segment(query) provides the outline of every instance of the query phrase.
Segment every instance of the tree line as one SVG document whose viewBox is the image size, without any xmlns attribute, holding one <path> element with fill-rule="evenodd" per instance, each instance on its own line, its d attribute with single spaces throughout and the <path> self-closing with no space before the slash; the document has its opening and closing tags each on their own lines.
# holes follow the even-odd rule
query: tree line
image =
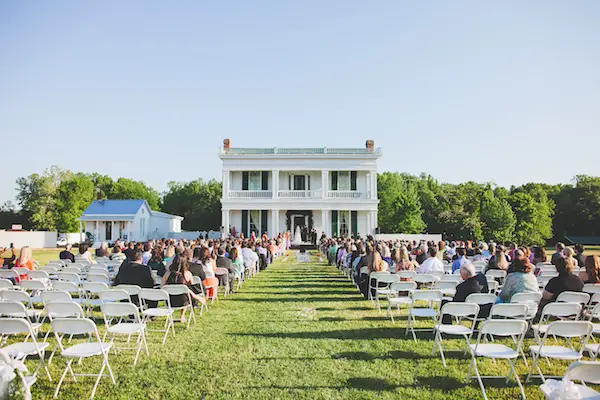
<svg viewBox="0 0 600 400">
<path fill-rule="evenodd" d="M 378 175 L 379 227 L 383 233 L 442 233 L 446 239 L 470 239 L 542 245 L 551 239 L 562 240 L 565 235 L 600 236 L 600 177 L 577 175 L 570 184 L 551 185 L 539 183 L 530 183 L 516 187 L 505 188 L 489 183 L 466 182 L 459 184 L 441 183 L 429 175 L 416 176 L 403 173 L 384 172 Z M 61 232 L 76 232 L 79 226 L 77 219 L 94 199 L 145 199 L 152 209 L 183 216 L 183 230 L 218 230 L 221 224 L 220 200 L 222 191 L 222 183 L 215 180 L 206 181 L 199 179 L 188 182 L 169 182 L 166 192 L 160 193 L 143 182 L 121 177 L 115 180 L 106 175 L 74 172 L 54 166 L 41 173 L 19 178 L 16 182 L 18 207 L 9 202 L 0 207 L 0 228 L 9 228 L 11 224 L 22 224 L 25 229 L 54 230 Z"/>
</svg>

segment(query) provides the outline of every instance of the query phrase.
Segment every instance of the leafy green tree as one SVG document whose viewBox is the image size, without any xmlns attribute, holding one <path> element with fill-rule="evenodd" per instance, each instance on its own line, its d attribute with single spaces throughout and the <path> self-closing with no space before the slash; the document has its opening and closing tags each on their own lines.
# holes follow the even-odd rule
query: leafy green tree
<svg viewBox="0 0 600 400">
<path fill-rule="evenodd" d="M 483 194 L 480 211 L 481 216 L 483 235 L 486 240 L 494 240 L 505 243 L 513 240 L 516 219 L 510 204 L 504 199 L 496 197 L 490 187 Z"/>
<path fill-rule="evenodd" d="M 211 180 L 205 183 L 202 179 L 199 179 L 188 182 L 169 182 L 168 186 L 168 190 L 164 195 L 162 201 L 162 210 L 168 213 L 179 215 L 184 217 L 182 227 L 186 230 L 194 231 L 197 230 L 219 230 L 221 223 L 221 207 L 222 183 L 215 180 Z"/>
<path fill-rule="evenodd" d="M 422 218 L 423 210 L 418 196 L 417 187 L 414 181 L 408 175 L 386 172 L 378 175 L 378 195 L 380 200 L 378 222 L 379 226 L 383 232 L 394 233 L 419 233 L 423 231 L 426 226 Z"/>
<path fill-rule="evenodd" d="M 94 200 L 96 196 L 94 184 L 90 178 L 84 174 L 78 173 L 63 181 L 59 185 L 55 194 L 56 227 L 60 233 L 77 232 L 80 224 L 77 220 L 90 203 Z"/>
<path fill-rule="evenodd" d="M 125 178 L 119 178 L 117 181 L 113 182 L 109 189 L 105 187 L 109 193 L 105 193 L 108 199 L 143 199 L 147 201 L 151 209 L 155 210 L 159 210 L 160 202 L 160 195 L 156 190 L 148 186 L 143 182 Z"/>
</svg>

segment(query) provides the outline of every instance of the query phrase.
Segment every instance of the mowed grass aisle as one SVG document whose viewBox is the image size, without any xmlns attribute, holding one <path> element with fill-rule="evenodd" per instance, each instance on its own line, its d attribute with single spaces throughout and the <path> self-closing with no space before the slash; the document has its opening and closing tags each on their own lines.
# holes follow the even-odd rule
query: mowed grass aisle
<svg viewBox="0 0 600 400">
<path fill-rule="evenodd" d="M 350 283 L 336 268 L 317 263 L 298 264 L 292 255 L 286 263 L 280 260 L 252 279 L 235 295 L 221 298 L 198 322 L 195 328 L 186 330 L 177 322 L 177 337 L 169 337 L 166 346 L 159 345 L 159 334 L 150 332 L 150 358 L 142 355 L 135 369 L 132 365 L 132 352 L 109 356 L 118 382 L 113 387 L 107 379 L 101 382 L 95 398 L 128 399 L 285 399 L 424 399 L 469 399 L 482 398 L 475 380 L 468 386 L 464 382 L 469 363 L 462 340 L 445 340 L 449 368 L 444 369 L 438 354 L 432 355 L 432 336 L 430 332 L 421 334 L 417 343 L 404 337 L 405 310 L 394 325 L 369 302 L 365 301 Z M 60 370 L 65 365 L 63 359 L 55 357 L 51 369 L 55 382 L 50 382 L 41 375 L 32 395 L 36 399 L 51 398 Z M 68 379 L 61 390 L 60 399 L 83 399 L 89 397 L 93 381 L 86 377 L 76 384 Z M 489 398 L 506 399 L 518 398 L 518 389 L 512 380 L 507 388 L 503 380 L 486 380 Z M 480 363 L 483 374 L 504 374 L 508 367 L 502 360 L 495 364 L 488 361 Z M 537 379 L 525 387 L 529 399 L 542 399 Z M 98 359 L 76 367 L 76 371 L 96 372 L 100 366 Z M 542 365 L 543 371 L 563 373 L 567 364 L 559 364 L 555 369 Z M 528 371 L 520 360 L 518 366 L 519 373 L 524 374 Z"/>
</svg>

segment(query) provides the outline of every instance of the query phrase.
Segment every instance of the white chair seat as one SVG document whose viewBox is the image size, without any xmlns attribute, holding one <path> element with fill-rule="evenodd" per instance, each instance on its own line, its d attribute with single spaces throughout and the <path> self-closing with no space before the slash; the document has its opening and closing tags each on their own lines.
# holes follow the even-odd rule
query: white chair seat
<svg viewBox="0 0 600 400">
<path fill-rule="evenodd" d="M 427 308 L 414 308 L 410 310 L 410 315 L 412 315 L 418 317 L 430 317 L 432 318 L 438 315 L 438 313 L 435 309 Z"/>
<path fill-rule="evenodd" d="M 21 342 L 19 343 L 15 343 L 7 346 L 1 349 L 4 351 L 11 357 L 15 357 L 19 355 L 19 354 L 23 355 L 27 355 L 36 354 L 37 352 L 35 344 L 32 342 Z M 38 342 L 38 349 L 42 350 L 46 349 L 50 344 L 46 342 Z"/>
<path fill-rule="evenodd" d="M 600 323 L 597 323 L 593 324 L 593 333 L 596 334 L 600 334 Z"/>
<path fill-rule="evenodd" d="M 547 357 L 559 359 L 572 360 L 577 360 L 582 357 L 579 353 L 567 347 L 561 346 L 550 346 L 544 345 L 540 352 L 540 346 L 530 346 L 530 351 L 538 354 L 542 357 Z"/>
<path fill-rule="evenodd" d="M 119 323 L 108 327 L 107 331 L 110 333 L 121 334 L 127 334 L 139 332 L 142 328 L 144 324 L 134 323 Z"/>
<path fill-rule="evenodd" d="M 33 296 L 30 301 L 32 302 L 30 303 L 43 303 L 42 298 L 41 300 L 41 296 Z"/>
<path fill-rule="evenodd" d="M 389 301 L 392 304 L 408 304 L 412 303 L 412 299 L 409 297 L 397 297 L 393 298 L 390 298 Z"/>
<path fill-rule="evenodd" d="M 596 352 L 600 351 L 600 344 L 596 343 L 597 344 L 588 344 L 584 347 L 584 351 L 587 351 L 593 353 L 598 353 Z"/>
<path fill-rule="evenodd" d="M 436 330 L 437 330 L 441 333 L 443 333 L 453 335 L 470 335 L 472 331 L 468 328 L 462 325 L 461 325 L 460 325 L 438 324 L 440 325 L 436 325 Z"/>
<path fill-rule="evenodd" d="M 545 324 L 535 324 L 531 326 L 531 327 L 533 331 L 538 331 L 540 334 L 544 334 L 546 332 L 549 325 Z"/>
<path fill-rule="evenodd" d="M 511 348 L 501 344 L 484 344 L 480 343 L 478 346 L 474 344 L 470 344 L 470 348 L 474 351 L 476 347 L 477 349 L 475 353 L 477 356 L 481 356 L 491 358 L 510 359 L 519 358 L 519 353 Z"/>
<path fill-rule="evenodd" d="M 61 354 L 65 357 L 88 357 L 102 354 L 103 350 L 106 351 L 112 347 L 112 343 L 95 343 L 82 343 L 66 348 Z"/>
<path fill-rule="evenodd" d="M 145 316 L 156 317 L 164 317 L 169 315 L 173 313 L 174 309 L 168 310 L 170 309 L 162 308 L 150 308 L 143 311 L 143 315 Z"/>
<path fill-rule="evenodd" d="M 391 295 L 395 293 L 390 290 L 391 289 L 378 289 L 375 291 L 379 294 L 386 295 Z"/>
<path fill-rule="evenodd" d="M 600 400 L 600 392 L 595 391 L 595 390 L 583 385 L 575 384 L 578 390 L 580 396 L 579 398 L 583 400 Z M 551 399 L 551 389 L 544 384 L 540 386 L 540 389 L 547 399 Z"/>
</svg>

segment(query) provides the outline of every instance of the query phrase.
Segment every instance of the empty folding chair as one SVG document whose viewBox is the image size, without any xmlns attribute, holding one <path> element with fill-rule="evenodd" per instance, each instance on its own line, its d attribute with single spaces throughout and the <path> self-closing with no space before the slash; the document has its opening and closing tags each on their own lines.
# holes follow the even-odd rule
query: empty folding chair
<svg viewBox="0 0 600 400">
<path fill-rule="evenodd" d="M 60 318 L 84 318 L 85 316 L 84 312 L 79 304 L 71 301 L 53 301 L 45 304 L 45 313 L 51 323 L 53 319 Z M 50 365 L 52 358 L 57 350 L 58 346 L 55 346 L 49 358 L 48 363 Z M 46 341 L 52 330 L 49 330 L 44 337 L 44 341 Z M 68 339 L 71 340 L 72 336 Z"/>
<path fill-rule="evenodd" d="M 189 309 L 190 315 L 187 321 L 187 328 L 189 328 L 192 320 L 196 325 L 196 319 L 194 311 L 193 303 L 189 288 L 185 285 L 181 284 L 169 284 L 162 287 L 169 295 L 171 300 L 170 303 L 173 310 L 181 310 L 181 318 L 185 318 L 185 312 Z M 172 301 L 176 299 L 182 303 L 180 306 L 176 306 L 174 301 Z"/>
<path fill-rule="evenodd" d="M 504 270 L 495 269 L 491 269 L 486 272 L 486 277 L 489 276 L 495 279 L 495 280 L 499 280 L 500 286 L 501 286 L 504 281 L 505 277 L 506 279 L 507 272 Z"/>
<path fill-rule="evenodd" d="M 522 398 L 525 399 L 525 394 L 514 365 L 514 360 L 518 359 L 520 354 L 524 336 L 527 330 L 527 322 L 523 320 L 486 320 L 483 323 L 479 332 L 476 344 L 469 344 L 472 358 L 467 378 L 467 383 L 471 378 L 471 372 L 474 371 L 482 392 L 484 400 L 488 400 L 487 399 L 483 378 L 501 378 L 498 376 L 481 376 L 477 364 L 477 358 L 481 357 L 495 359 L 505 359 L 509 363 L 510 371 L 506 377 L 502 376 L 507 382 L 513 375 L 520 389 Z M 516 338 L 512 347 L 502 344 L 496 342 L 492 343 L 487 343 L 485 339 L 488 337 L 494 338 L 495 336 L 504 337 L 512 337 Z"/>
<path fill-rule="evenodd" d="M 489 319 L 517 319 L 526 320 L 528 319 L 530 310 L 527 304 L 515 303 L 503 303 L 493 305 L 489 315 Z M 521 354 L 524 362 L 527 367 L 528 364 L 526 357 L 522 348 L 521 350 Z M 517 338 L 512 337 L 513 341 Z"/>
<path fill-rule="evenodd" d="M 92 391 L 90 399 L 94 397 L 98 385 L 105 369 L 105 367 L 114 386 L 116 384 L 112 370 L 109 364 L 108 355 L 112 345 L 111 343 L 103 343 L 100 339 L 95 323 L 91 319 L 61 318 L 57 318 L 52 321 L 52 329 L 55 334 L 60 350 L 61 356 L 67 359 L 66 366 L 59 381 L 53 397 L 57 397 L 67 372 L 76 380 L 76 376 L 93 376 L 97 378 Z M 98 356 L 102 357 L 102 366 L 98 374 L 75 374 L 71 366 L 72 362 L 77 359 L 93 357 Z M 75 334 L 88 334 L 93 339 L 89 342 L 76 344 L 67 348 L 63 347 L 62 338 L 65 335 L 73 335 Z"/>
<path fill-rule="evenodd" d="M 39 361 L 38 366 L 34 373 L 25 379 L 29 387 L 35 382 L 38 372 L 42 367 L 45 369 L 48 379 L 52 380 L 50 373 L 45 362 L 45 351 L 49 344 L 45 342 L 38 342 L 36 338 L 36 333 L 28 319 L 21 318 L 0 318 L 0 336 L 9 335 L 26 334 L 25 340 L 22 342 L 13 343 L 1 349 L 12 358 L 18 358 L 23 360 L 30 356 L 34 355 L 39 357 Z"/>
<path fill-rule="evenodd" d="M 400 276 L 393 274 L 385 274 L 377 277 L 377 286 L 375 290 L 375 297 L 377 305 L 379 311 L 381 311 L 380 300 L 380 296 L 388 297 L 392 295 L 391 289 L 390 287 L 392 284 L 400 281 Z"/>
<path fill-rule="evenodd" d="M 588 321 L 557 321 L 549 324 L 543 337 L 539 345 L 530 346 L 530 350 L 532 354 L 533 360 L 531 368 L 526 380 L 528 383 L 532 376 L 535 368 L 543 382 L 545 382 L 545 378 L 539 366 L 538 361 L 540 357 L 572 361 L 580 360 L 583 356 L 583 351 L 588 341 L 593 329 L 592 323 Z M 566 339 L 570 346 L 552 345 L 547 344 L 549 336 L 554 338 L 559 337 Z M 572 343 L 572 339 L 579 339 L 578 344 L 579 350 L 576 350 Z"/>
<path fill-rule="evenodd" d="M 136 350 L 133 365 L 135 366 L 142 348 L 144 348 L 147 355 L 149 355 L 145 334 L 145 326 L 140 317 L 138 308 L 133 303 L 103 303 L 101 306 L 106 328 L 106 332 L 110 335 L 110 340 L 113 345 L 115 350 Z M 114 341 L 116 335 L 127 335 L 127 343 L 129 343 L 130 337 L 137 333 L 136 347 L 117 347 Z M 117 323 L 112 323 L 114 319 L 118 319 Z M 129 320 L 132 316 L 133 320 Z"/>
<path fill-rule="evenodd" d="M 74 301 L 79 303 L 83 303 L 84 298 L 83 293 L 81 289 L 77 283 L 71 282 L 63 282 L 59 281 L 53 283 L 53 290 L 58 291 L 66 291 L 72 295 L 76 295 L 78 297 L 71 299 Z"/>
<path fill-rule="evenodd" d="M 465 300 L 466 303 L 473 303 L 479 305 L 480 309 L 480 314 L 474 319 L 475 329 L 476 329 L 478 323 L 487 319 L 489 315 L 489 311 L 496 301 L 497 297 L 495 294 L 478 293 L 474 293 L 467 296 Z"/>
<path fill-rule="evenodd" d="M 433 287 L 435 283 L 442 279 L 440 279 L 440 277 L 430 274 L 417 274 L 413 277 L 413 281 L 417 283 L 417 284 L 420 289 L 431 288 Z"/>
<path fill-rule="evenodd" d="M 412 303 L 412 294 L 417 288 L 417 283 L 410 281 L 404 281 L 390 284 L 390 297 L 388 297 L 388 313 L 391 319 L 392 323 L 394 323 L 394 319 L 392 311 L 392 305 L 395 305 L 399 312 L 401 304 L 406 304 L 408 305 Z"/>
<path fill-rule="evenodd" d="M 454 275 L 442 275 L 441 277 L 440 275 L 440 280 L 444 282 L 447 281 L 456 282 L 456 284 L 460 283 L 461 281 L 461 280 L 460 276 Z"/>
<path fill-rule="evenodd" d="M 591 284 L 587 283 L 589 284 L 584 284 L 583 290 L 582 291 L 591 295 L 593 295 L 599 293 L 600 293 L 600 284 Z"/>
<path fill-rule="evenodd" d="M 435 289 L 440 290 L 446 298 L 447 297 L 452 298 L 456 293 L 456 287 L 459 283 L 455 281 L 440 281 L 435 283 Z"/>
<path fill-rule="evenodd" d="M 126 290 L 117 288 L 112 288 L 114 289 L 109 289 L 98 292 L 98 296 L 102 304 L 112 302 L 131 302 L 131 298 L 129 294 Z"/>
<path fill-rule="evenodd" d="M 600 398 L 600 392 L 586 386 L 585 383 L 600 384 L 600 362 L 588 361 L 577 361 L 570 364 L 564 376 L 564 380 L 569 380 L 573 382 L 578 381 L 582 382 L 582 384 L 575 384 L 579 394 L 579 399 L 596 399 Z M 539 387 L 548 399 L 552 398 L 552 389 L 545 384 L 544 384 Z"/>
<path fill-rule="evenodd" d="M 17 283 L 20 279 L 19 275 L 14 269 L 0 269 L 0 278 L 10 280 L 14 283 Z"/>
<path fill-rule="evenodd" d="M 62 282 L 71 282 L 76 284 L 80 284 L 81 282 L 81 278 L 79 274 L 78 273 L 70 272 L 64 272 L 64 270 L 58 273 L 58 280 Z"/>
<path fill-rule="evenodd" d="M 551 319 L 555 318 L 562 319 L 568 319 L 577 320 L 581 312 L 582 306 L 577 303 L 561 303 L 555 302 L 546 304 L 542 310 L 541 316 L 538 324 L 534 324 L 531 328 L 538 343 L 539 344 L 541 340 L 541 335 L 544 335 L 550 323 Z"/>
<path fill-rule="evenodd" d="M 491 294 L 496 295 L 496 294 L 499 290 L 500 286 L 498 282 L 494 279 L 487 281 L 488 287 L 488 292 Z"/>
<path fill-rule="evenodd" d="M 33 332 L 37 335 L 38 331 L 42 324 L 32 318 L 33 316 L 29 310 L 25 306 L 22 302 L 17 301 L 3 300 L 0 304 L 0 316 L 10 318 L 14 318 L 25 319 L 29 324 Z M 25 341 L 28 339 L 26 337 Z"/>
<path fill-rule="evenodd" d="M 537 313 L 539 303 L 542 298 L 541 292 L 521 292 L 513 295 L 510 300 L 511 303 L 526 304 L 528 308 L 528 312 L 527 319 L 530 320 L 534 318 Z"/>
<path fill-rule="evenodd" d="M 18 302 L 22 303 L 25 307 L 27 312 L 28 317 L 34 322 L 39 322 L 39 318 L 42 313 L 42 310 L 36 310 L 33 306 L 33 304 L 27 292 L 19 290 L 5 290 L 0 292 L 0 298 L 4 302 Z"/>
<path fill-rule="evenodd" d="M 31 303 L 42 303 L 41 298 L 39 295 L 41 292 L 47 290 L 47 286 L 41 281 L 37 280 L 27 280 L 25 281 L 21 281 L 19 285 L 21 289 L 28 292 L 30 296 Z"/>
<path fill-rule="evenodd" d="M 433 321 L 432 332 L 437 322 L 437 318 L 439 315 L 439 303 L 441 303 L 443 296 L 442 292 L 438 290 L 415 290 L 412 294 L 412 301 L 409 308 L 407 325 L 405 335 L 410 331 L 415 342 L 416 338 L 414 324 L 416 321 L 416 317 L 425 318 L 431 318 Z M 424 308 L 415 308 L 416 301 L 426 301 L 429 305 Z M 438 309 L 434 308 L 438 303 Z M 423 330 L 430 330 L 428 329 L 420 329 Z"/>
<path fill-rule="evenodd" d="M 107 273 L 100 273 L 92 272 L 90 271 L 87 276 L 87 282 L 91 282 L 96 283 L 96 282 L 100 283 L 104 283 L 108 285 L 110 285 L 110 279 Z"/>
<path fill-rule="evenodd" d="M 469 339 L 473 332 L 474 325 L 472 322 L 470 328 L 467 327 L 461 324 L 462 320 L 467 317 L 471 320 L 479 314 L 479 307 L 477 304 L 457 302 L 448 302 L 442 306 L 440 313 L 442 317 L 445 315 L 449 315 L 452 319 L 456 321 L 456 324 L 445 324 L 439 323 L 434 327 L 435 335 L 433 353 L 435 350 L 435 345 L 439 349 L 443 364 L 446 368 L 446 362 L 443 351 L 442 344 L 442 334 L 454 336 L 463 336 L 466 342 L 468 350 L 470 344 Z"/>
<path fill-rule="evenodd" d="M 0 290 L 5 289 L 7 289 L 12 290 L 14 287 L 14 285 L 12 281 L 8 279 L 2 278 L 0 278 Z"/>
<path fill-rule="evenodd" d="M 48 291 L 42 292 L 40 296 L 44 305 L 48 303 L 56 301 L 65 302 L 73 302 L 72 296 L 69 292 L 65 291 L 57 290 Z"/>
<path fill-rule="evenodd" d="M 378 282 L 379 278 L 385 275 L 392 275 L 388 272 L 373 272 L 369 275 L 368 280 L 368 299 L 371 300 L 375 300 L 374 296 L 373 296 L 378 288 Z"/>
<path fill-rule="evenodd" d="M 106 283 L 98 282 L 86 282 L 82 284 L 82 288 L 84 296 L 84 303 L 86 308 L 86 312 L 89 316 L 95 307 L 99 307 L 102 302 L 97 297 L 99 293 L 108 289 L 108 285 Z"/>
<path fill-rule="evenodd" d="M 559 294 L 555 302 L 561 302 L 576 303 L 581 304 L 583 309 L 590 301 L 590 297 L 589 293 L 579 292 L 566 291 Z"/>
<path fill-rule="evenodd" d="M 142 289 L 139 293 L 139 298 L 143 305 L 147 305 L 148 302 L 165 302 L 166 306 L 151 308 L 144 307 L 142 312 L 143 318 L 143 322 L 146 323 L 151 318 L 166 318 L 165 324 L 162 330 L 154 330 L 146 329 L 149 331 L 164 332 L 165 334 L 163 338 L 162 344 L 165 344 L 170 328 L 172 332 L 175 337 L 175 331 L 174 327 L 173 314 L 174 310 L 171 308 L 169 295 L 167 291 L 160 289 Z"/>
<path fill-rule="evenodd" d="M 589 320 L 593 325 L 593 335 L 600 335 L 600 303 L 597 303 L 592 310 L 590 316 Z M 584 350 L 589 353 L 592 360 L 596 360 L 600 352 L 600 343 L 590 343 L 585 346 Z M 599 321 L 598 323 L 594 323 L 595 321 Z"/>
<path fill-rule="evenodd" d="M 408 270 L 403 270 L 395 272 L 397 273 L 395 274 L 398 275 L 401 280 L 412 279 L 416 274 L 416 272 Z"/>
<path fill-rule="evenodd" d="M 82 270 L 83 269 L 76 266 L 67 266 L 69 267 L 64 267 L 60 272 L 64 273 L 68 273 L 81 274 Z"/>
</svg>

